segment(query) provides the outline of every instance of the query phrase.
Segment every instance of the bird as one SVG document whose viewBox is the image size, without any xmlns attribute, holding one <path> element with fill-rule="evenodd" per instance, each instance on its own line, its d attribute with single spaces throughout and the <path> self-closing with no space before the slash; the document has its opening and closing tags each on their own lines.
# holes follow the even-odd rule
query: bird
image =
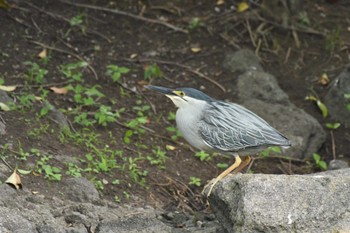
<svg viewBox="0 0 350 233">
<path fill-rule="evenodd" d="M 176 121 L 177 127 L 187 142 L 194 147 L 200 150 L 232 155 L 235 159 L 234 163 L 214 179 L 212 181 L 206 196 L 209 197 L 215 184 L 232 172 L 236 173 L 240 171 L 249 164 L 251 160 L 250 155 L 255 154 L 271 146 L 278 146 L 283 148 L 287 148 L 291 146 L 290 141 L 281 133 L 271 126 L 263 119 L 253 112 L 242 106 L 234 103 L 215 99 L 196 89 L 188 87 L 182 87 L 173 89 L 160 86 L 146 85 L 145 88 L 163 94 L 172 100 L 177 108 L 176 115 Z M 243 156 L 246 158 L 242 161 L 240 157 Z"/>
</svg>

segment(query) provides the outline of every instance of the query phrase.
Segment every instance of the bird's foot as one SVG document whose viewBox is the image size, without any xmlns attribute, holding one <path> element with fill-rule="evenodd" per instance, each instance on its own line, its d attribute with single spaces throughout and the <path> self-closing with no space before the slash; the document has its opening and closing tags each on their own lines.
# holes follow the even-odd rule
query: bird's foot
<svg viewBox="0 0 350 233">
<path fill-rule="evenodd" d="M 206 196 L 208 199 L 216 183 L 219 181 L 218 178 L 215 178 L 210 181 L 209 182 L 209 183 L 205 185 L 201 193 L 203 195 L 201 196 Z"/>
</svg>

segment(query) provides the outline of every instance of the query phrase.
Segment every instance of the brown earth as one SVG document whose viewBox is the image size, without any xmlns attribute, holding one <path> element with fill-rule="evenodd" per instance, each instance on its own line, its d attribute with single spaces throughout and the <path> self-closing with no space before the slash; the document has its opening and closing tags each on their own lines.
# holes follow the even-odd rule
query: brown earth
<svg viewBox="0 0 350 233">
<path fill-rule="evenodd" d="M 317 95 L 322 100 L 328 87 L 319 83 L 320 78 L 325 72 L 332 81 L 349 61 L 350 41 L 350 4 L 343 0 L 330 5 L 327 1 L 304 1 L 297 11 L 284 17 L 282 13 L 289 12 L 282 4 L 272 5 L 263 4 L 264 12 L 260 3 L 252 4 L 247 11 L 240 13 L 236 11 L 237 2 L 227 1 L 218 6 L 215 1 L 119 1 L 81 1 L 90 8 L 56 1 L 23 1 L 9 2 L 10 9 L 0 8 L 1 29 L 0 38 L 0 76 L 6 85 L 16 85 L 18 89 L 8 94 L 15 100 L 16 110 L 1 113 L 1 118 L 6 127 L 6 134 L 1 136 L 2 155 L 12 167 L 35 171 L 28 175 L 21 175 L 24 188 L 48 195 L 64 195 L 60 190 L 64 184 L 67 168 L 66 161 L 72 160 L 81 167 L 87 167 L 86 155 L 95 151 L 73 138 L 62 141 L 60 128 L 48 116 L 38 117 L 43 105 L 40 101 L 33 101 L 29 107 L 24 107 L 21 98 L 30 95 L 41 96 L 67 116 L 72 131 L 82 136 L 85 128 L 90 129 L 87 137 L 92 140 L 92 132 L 99 136 L 94 144 L 100 151 L 107 145 L 112 151 L 123 151 L 115 159 L 118 166 L 107 172 L 80 172 L 93 181 L 104 181 L 102 196 L 112 200 L 117 196 L 124 202 L 139 204 L 145 203 L 164 208 L 176 207 L 188 210 L 200 210 L 205 208 L 199 195 L 205 183 L 221 172 L 216 163 L 232 164 L 233 158 L 218 156 L 209 161 L 200 161 L 182 138 L 173 141 L 167 127 L 174 126 L 176 122 L 167 119 L 169 111 L 176 112 L 173 104 L 165 98 L 143 89 L 143 85 L 149 83 L 171 87 L 188 86 L 204 89 L 206 93 L 218 99 L 228 99 L 234 102 L 234 94 L 228 90 L 224 92 L 214 81 L 225 87 L 234 84 L 235 78 L 221 66 L 226 53 L 246 47 L 257 52 L 266 71 L 276 76 L 282 89 L 288 94 L 293 103 L 315 117 L 323 125 L 335 121 L 328 117 L 324 119 L 314 102 L 304 100 L 307 95 Z M 111 106 L 113 111 L 125 108 L 117 122 L 110 123 L 106 126 L 84 127 L 74 122 L 74 115 L 69 111 L 77 105 L 71 91 L 64 96 L 50 92 L 44 95 L 45 91 L 54 86 L 61 87 L 67 86 L 69 82 L 59 69 L 61 65 L 78 62 L 84 60 L 91 65 L 81 70 L 86 87 L 96 86 L 106 96 L 95 99 L 95 104 Z M 304 161 L 291 161 L 275 158 L 264 158 L 255 161 L 250 171 L 256 173 L 311 173 L 319 170 L 311 159 Z M 348 128 L 342 126 L 333 133 L 336 152 L 333 156 L 330 130 L 325 128 L 329 137 L 319 153 L 324 161 L 329 162 L 335 156 L 350 159 L 350 137 Z M 148 121 L 142 126 L 143 131 L 133 135 L 130 143 L 125 143 L 126 123 L 138 117 L 136 107 L 145 105 L 151 108 L 144 111 Z M 38 162 L 44 155 L 52 156 L 48 164 L 62 169 L 63 179 L 57 182 L 46 179 L 43 171 L 38 171 Z M 28 79 L 28 60 L 49 71 L 40 84 Z M 111 64 L 129 68 L 130 72 L 123 75 L 119 85 L 106 74 L 106 66 Z M 167 154 L 164 166 L 152 165 L 146 156 L 154 156 L 153 150 L 158 147 Z M 160 78 L 154 77 L 148 79 L 144 77 L 144 68 L 156 63 L 164 75 Z M 96 106 L 83 106 L 80 111 L 93 115 L 98 110 Z M 190 177 L 201 178 L 201 187 L 189 185 Z M 49 55 L 43 59 L 36 57 L 45 47 Z M 82 21 L 76 26 L 72 25 L 72 18 L 82 16 Z M 132 165 L 137 165 L 136 179 L 132 178 Z M 174 146 L 175 150 L 166 150 L 166 145 Z M 36 155 L 30 148 L 38 149 L 40 154 Z M 121 184 L 111 184 L 117 178 Z M 22 151 L 29 153 L 25 160 Z M 118 9 L 118 13 L 107 10 Z M 136 162 L 130 162 L 129 158 L 134 158 Z M 148 174 L 142 175 L 145 170 Z"/>
</svg>

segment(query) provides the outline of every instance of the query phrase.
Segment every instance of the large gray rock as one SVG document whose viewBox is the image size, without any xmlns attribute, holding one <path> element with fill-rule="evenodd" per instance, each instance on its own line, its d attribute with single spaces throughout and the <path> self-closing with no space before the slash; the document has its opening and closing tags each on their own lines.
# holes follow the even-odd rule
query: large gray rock
<svg viewBox="0 0 350 233">
<path fill-rule="evenodd" d="M 263 71 L 263 69 L 261 65 L 260 64 L 259 58 L 250 50 L 246 49 L 243 49 L 227 55 L 224 62 L 224 67 L 233 73 L 238 74 L 244 73 L 244 72 L 249 70 L 258 71 Z"/>
<path fill-rule="evenodd" d="M 94 184 L 85 178 L 81 177 L 74 177 L 66 180 L 65 181 L 64 192 L 69 200 L 77 202 L 94 202 L 99 201 L 100 197 L 98 192 L 95 187 Z"/>
<path fill-rule="evenodd" d="M 347 104 L 350 104 L 350 99 L 346 99 L 344 95 L 350 94 L 350 64 L 331 84 L 331 86 L 325 97 L 324 101 L 328 109 L 331 116 L 337 120 L 350 127 L 350 111 L 346 107 Z"/>
<path fill-rule="evenodd" d="M 6 184 L 0 185 L 0 233 L 5 232 L 28 233 L 82 233 L 97 232 L 101 233 L 116 232 L 131 232 L 138 233 L 147 232 L 162 233 L 166 232 L 173 233 L 208 233 L 215 232 L 219 233 L 221 228 L 215 220 L 202 220 L 200 225 L 187 222 L 193 221 L 194 217 L 186 219 L 181 224 L 184 228 L 177 228 L 173 222 L 163 218 L 161 212 L 150 207 L 146 207 L 119 206 L 111 202 L 99 200 L 98 202 L 99 197 L 92 184 L 86 179 L 69 179 L 66 183 L 67 188 L 60 191 L 57 197 L 53 196 L 49 197 L 44 195 L 38 194 L 34 195 L 27 189 L 17 191 Z M 59 199 L 68 195 L 72 197 L 69 199 Z M 68 188 L 73 191 L 67 193 Z M 82 194 L 78 194 L 79 190 Z"/>
<path fill-rule="evenodd" d="M 213 192 L 210 197 L 210 203 L 216 214 L 218 219 L 225 228 L 227 232 L 243 233 L 277 232 L 275 233 L 288 232 L 301 232 L 305 233 L 312 232 L 350 232 L 350 169 L 341 169 L 343 170 L 331 171 L 309 175 L 276 175 L 254 174 L 240 174 L 226 177 L 214 187 Z"/>
<path fill-rule="evenodd" d="M 302 158 L 311 157 L 314 152 L 318 151 L 326 139 L 326 135 L 321 125 L 310 115 L 290 102 L 288 96 L 279 86 L 275 77 L 269 74 L 264 72 L 258 63 L 258 58 L 252 58 L 252 53 L 244 52 L 239 51 L 227 56 L 226 61 L 223 63 L 233 72 L 246 70 L 242 74 L 237 77 L 236 82 L 232 89 L 236 93 L 238 98 L 237 102 L 251 110 L 260 116 L 282 133 L 291 141 L 292 147 L 285 152 L 289 157 Z M 248 66 L 242 66 L 237 56 L 248 63 Z M 253 69 L 250 67 L 257 67 L 259 68 Z"/>
</svg>

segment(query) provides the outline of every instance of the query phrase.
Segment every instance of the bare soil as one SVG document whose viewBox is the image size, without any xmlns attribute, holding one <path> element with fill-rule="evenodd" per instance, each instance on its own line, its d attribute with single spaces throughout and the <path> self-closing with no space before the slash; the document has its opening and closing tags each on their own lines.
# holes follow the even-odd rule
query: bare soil
<svg viewBox="0 0 350 233">
<path fill-rule="evenodd" d="M 141 171 L 148 170 L 145 185 L 132 181 L 129 173 L 116 169 L 106 173 L 99 173 L 94 176 L 106 182 L 101 193 L 105 198 L 113 200 L 116 195 L 120 197 L 122 202 L 130 202 L 136 204 L 148 204 L 163 208 L 179 208 L 191 211 L 206 208 L 199 195 L 204 184 L 221 172 L 216 163 L 233 163 L 233 158 L 217 156 L 212 160 L 203 162 L 194 156 L 194 152 L 181 137 L 174 142 L 165 127 L 174 126 L 175 122 L 167 119 L 169 111 L 176 112 L 173 104 L 165 98 L 144 89 L 143 85 L 149 83 L 171 87 L 186 86 L 203 89 L 208 94 L 218 99 L 227 99 L 234 102 L 234 93 L 220 88 L 234 85 L 235 77 L 221 67 L 226 53 L 245 48 L 252 49 L 258 55 L 265 70 L 276 76 L 280 85 L 293 103 L 313 116 L 324 126 L 329 122 L 335 122 L 331 117 L 323 118 L 315 103 L 305 100 L 305 96 L 317 94 L 321 101 L 327 90 L 327 85 L 319 84 L 320 77 L 326 72 L 331 82 L 349 62 L 350 53 L 350 3 L 340 0 L 333 4 L 326 1 L 304 1 L 297 11 L 306 14 L 303 18 L 297 13 L 287 15 L 287 22 L 283 23 L 282 12 L 289 11 L 280 4 L 273 6 L 263 6 L 269 11 L 263 11 L 260 3 L 252 4 L 247 11 L 240 13 L 236 12 L 237 2 L 229 1 L 217 6 L 216 1 L 156 1 L 125 1 L 80 1 L 91 8 L 48 0 L 44 1 L 9 1 L 10 9 L 0 8 L 0 77 L 5 80 L 5 85 L 16 85 L 17 89 L 8 95 L 18 103 L 18 96 L 26 91 L 40 96 L 40 86 L 47 90 L 52 86 L 65 87 L 67 79 L 58 69 L 61 65 L 84 60 L 91 65 L 82 71 L 85 84 L 89 86 L 100 85 L 99 90 L 106 96 L 100 102 L 116 110 L 126 108 L 118 123 L 111 123 L 105 127 L 98 125 L 89 129 L 99 135 L 100 148 L 107 145 L 116 150 L 122 150 L 125 157 L 132 158 L 153 154 L 152 150 L 158 146 L 164 150 L 166 145 L 174 146 L 176 150 L 166 150 L 167 158 L 164 168 L 150 164 L 146 159 L 136 162 Z M 51 164 L 62 169 L 62 181 L 56 182 L 50 181 L 41 174 L 33 173 L 22 177 L 23 187 L 47 195 L 65 195 L 59 191 L 64 185 L 67 158 L 84 159 L 88 150 L 74 141 L 59 141 L 59 126 L 47 117 L 36 117 L 42 107 L 41 101 L 35 101 L 33 107 L 1 113 L 1 118 L 6 126 L 6 134 L 1 136 L 1 145 L 11 144 L 10 150 L 4 150 L 3 154 L 9 164 L 26 170 L 39 160 L 32 152 L 25 161 L 20 160 L 20 150 L 29 151 L 32 147 L 52 156 Z M 274 158 L 263 158 L 255 161 L 251 169 L 254 173 L 294 173 L 303 174 L 319 171 L 312 159 L 296 162 Z M 325 127 L 328 139 L 318 153 L 327 163 L 335 157 L 350 160 L 350 135 L 347 126 L 342 126 L 333 132 L 334 140 L 332 144 L 330 130 Z M 132 106 L 138 106 L 138 101 L 151 106 L 145 133 L 133 136 L 130 144 L 126 144 L 123 139 L 127 128 L 124 124 L 137 116 Z M 26 61 L 33 61 L 48 70 L 43 85 L 25 83 L 25 74 L 27 70 Z M 57 109 L 66 110 L 75 106 L 72 94 L 60 95 L 49 92 L 46 98 Z M 113 82 L 106 72 L 106 67 L 109 63 L 130 68 L 130 73 L 123 75 L 121 85 Z M 154 63 L 158 64 L 163 74 L 163 78 L 144 79 L 144 68 Z M 34 137 L 27 133 L 47 124 L 50 129 Z M 79 26 L 71 26 L 69 21 L 78 15 L 84 15 L 84 22 Z M 36 57 L 45 47 L 49 52 L 47 64 Z M 83 127 L 73 123 L 72 115 L 65 114 L 75 131 L 82 132 Z M 189 185 L 189 177 L 201 178 L 201 187 Z M 306 17 L 309 21 L 304 29 L 299 26 Z M 118 186 L 110 183 L 115 179 L 122 181 Z M 119 9 L 118 13 L 101 9 Z M 81 111 L 92 112 L 97 110 L 86 108 Z M 201 24 L 195 24 L 194 18 L 198 18 Z M 331 147 L 336 147 L 335 155 Z"/>
</svg>

